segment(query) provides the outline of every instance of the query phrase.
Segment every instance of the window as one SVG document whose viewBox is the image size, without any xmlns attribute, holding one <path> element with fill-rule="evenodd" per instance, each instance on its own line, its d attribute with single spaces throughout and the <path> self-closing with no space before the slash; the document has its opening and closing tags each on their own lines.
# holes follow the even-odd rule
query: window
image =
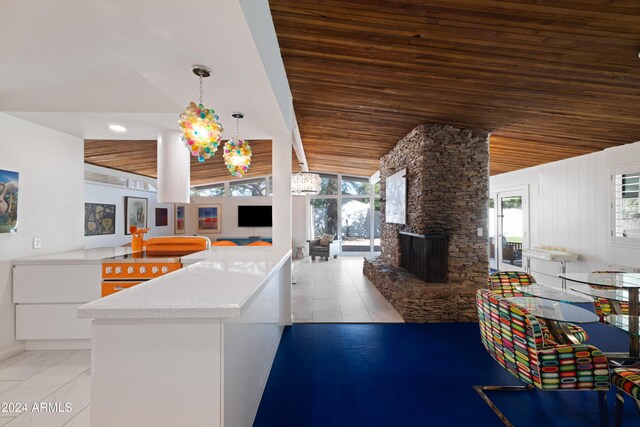
<svg viewBox="0 0 640 427">
<path fill-rule="evenodd" d="M 640 239 L 640 172 L 632 172 L 630 173 L 618 173 L 613 175 L 614 194 L 613 209 L 613 217 L 614 225 L 613 235 L 616 241 L 620 242 L 629 239 Z"/>
<path fill-rule="evenodd" d="M 310 198 L 311 212 L 311 224 L 313 237 L 318 238 L 324 233 L 337 235 L 338 227 L 338 199 L 334 198 Z"/>
<path fill-rule="evenodd" d="M 325 174 L 319 174 L 321 179 L 321 189 L 318 195 L 338 195 L 338 180 L 337 176 L 333 175 Z"/>
<path fill-rule="evenodd" d="M 368 196 L 370 192 L 370 187 L 368 178 L 354 177 L 344 176 L 342 180 L 342 195 L 363 195 Z"/>
<path fill-rule="evenodd" d="M 199 187 L 195 187 L 191 189 L 191 197 L 211 197 L 224 196 L 224 184 L 214 184 L 214 185 Z"/>
<path fill-rule="evenodd" d="M 232 196 L 249 197 L 262 196 L 266 196 L 266 181 L 263 177 L 259 179 L 256 179 L 240 181 L 236 181 L 229 184 L 229 195 Z"/>
<path fill-rule="evenodd" d="M 342 220 L 341 234 L 342 244 L 342 251 L 347 252 L 366 252 L 370 251 L 371 219 L 370 198 L 342 198 L 341 202 L 342 208 L 341 216 Z"/>
</svg>

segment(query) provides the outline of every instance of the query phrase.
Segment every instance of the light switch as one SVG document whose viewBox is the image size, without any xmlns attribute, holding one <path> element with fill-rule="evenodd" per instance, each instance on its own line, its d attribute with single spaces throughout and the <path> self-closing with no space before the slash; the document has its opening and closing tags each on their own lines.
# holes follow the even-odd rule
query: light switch
<svg viewBox="0 0 640 427">
<path fill-rule="evenodd" d="M 40 238 L 34 238 L 33 241 L 33 249 L 40 249 L 42 245 L 42 239 Z"/>
<path fill-rule="evenodd" d="M 482 237 L 483 235 L 483 228 L 479 227 L 481 228 L 477 228 L 477 235 L 478 237 Z"/>
</svg>

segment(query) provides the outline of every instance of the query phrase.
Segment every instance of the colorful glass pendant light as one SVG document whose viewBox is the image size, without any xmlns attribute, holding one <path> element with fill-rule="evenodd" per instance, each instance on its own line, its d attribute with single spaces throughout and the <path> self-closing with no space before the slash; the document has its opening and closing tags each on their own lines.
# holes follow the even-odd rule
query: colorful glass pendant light
<svg viewBox="0 0 640 427">
<path fill-rule="evenodd" d="M 239 136 L 239 120 L 244 118 L 244 114 L 240 112 L 235 112 L 231 115 L 236 119 L 236 136 L 230 139 L 225 143 L 223 156 L 226 165 L 231 175 L 237 178 L 241 178 L 249 169 L 252 154 L 252 150 L 248 141 L 242 140 Z"/>
<path fill-rule="evenodd" d="M 221 139 L 222 125 L 218 122 L 219 118 L 213 109 L 206 108 L 203 104 L 203 78 L 207 78 L 211 75 L 211 71 L 208 67 L 201 65 L 194 65 L 191 70 L 199 77 L 200 89 L 199 105 L 192 101 L 181 115 L 179 123 L 182 133 L 182 139 L 186 147 L 189 149 L 192 156 L 197 157 L 199 162 L 203 162 L 215 154 Z"/>
</svg>

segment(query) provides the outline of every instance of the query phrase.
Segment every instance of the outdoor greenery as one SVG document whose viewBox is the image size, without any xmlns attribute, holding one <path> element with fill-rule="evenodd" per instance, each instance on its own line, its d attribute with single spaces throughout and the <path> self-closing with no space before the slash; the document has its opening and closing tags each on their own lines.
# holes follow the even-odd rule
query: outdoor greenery
<svg viewBox="0 0 640 427">
<path fill-rule="evenodd" d="M 247 197 L 266 196 L 266 183 L 264 179 L 256 179 L 258 180 L 245 181 L 241 181 L 229 184 L 229 192 L 231 196 L 242 196 Z"/>
</svg>

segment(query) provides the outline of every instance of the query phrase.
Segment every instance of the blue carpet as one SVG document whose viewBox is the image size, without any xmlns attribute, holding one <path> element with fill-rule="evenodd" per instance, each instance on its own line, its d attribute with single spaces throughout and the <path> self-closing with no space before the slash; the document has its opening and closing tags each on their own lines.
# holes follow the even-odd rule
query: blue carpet
<svg viewBox="0 0 640 427">
<path fill-rule="evenodd" d="M 477 323 L 433 324 L 298 324 L 286 328 L 254 423 L 255 427 L 269 427 L 448 426 L 503 426 L 500 421 L 473 389 L 472 385 L 517 385 L 522 384 L 492 360 L 481 343 Z M 532 392 L 490 392 L 489 396 L 517 427 L 550 426 L 598 426 L 597 394 L 593 392 Z M 621 351 L 627 348 L 627 335 L 616 329 L 599 323 L 587 326 L 591 343 L 606 351 Z M 625 426 L 640 425 L 640 418 L 628 400 L 625 413 Z M 613 417 L 613 391 L 609 395 L 610 416 Z"/>
</svg>

